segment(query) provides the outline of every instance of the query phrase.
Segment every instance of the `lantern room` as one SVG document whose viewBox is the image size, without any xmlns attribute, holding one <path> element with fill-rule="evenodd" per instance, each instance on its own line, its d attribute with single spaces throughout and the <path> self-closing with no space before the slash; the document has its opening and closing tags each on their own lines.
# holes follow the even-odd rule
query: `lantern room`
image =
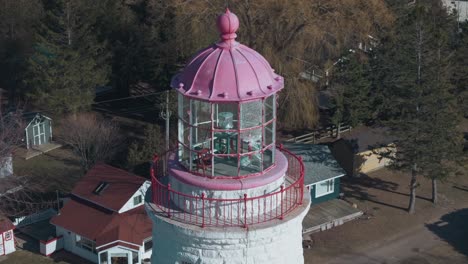
<svg viewBox="0 0 468 264">
<path fill-rule="evenodd" d="M 219 17 L 217 23 L 221 36 L 221 40 L 196 54 L 181 72 L 172 79 L 171 86 L 178 91 L 178 155 L 179 163 L 192 173 L 209 178 L 240 178 L 264 173 L 274 166 L 275 162 L 276 122 L 277 92 L 281 90 L 284 86 L 283 78 L 275 73 L 267 61 L 260 54 L 235 40 L 239 22 L 237 16 L 228 10 Z"/>
</svg>

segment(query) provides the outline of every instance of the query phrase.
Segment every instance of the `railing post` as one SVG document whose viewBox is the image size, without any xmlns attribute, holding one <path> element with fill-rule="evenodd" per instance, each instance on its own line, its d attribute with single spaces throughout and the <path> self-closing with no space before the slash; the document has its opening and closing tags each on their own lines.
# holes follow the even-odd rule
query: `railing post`
<svg viewBox="0 0 468 264">
<path fill-rule="evenodd" d="M 247 195 L 245 192 L 244 197 L 244 210 L 245 208 L 244 213 L 244 228 L 247 228 L 248 227 L 247 222 Z"/>
<path fill-rule="evenodd" d="M 280 204 L 281 202 L 280 207 L 281 205 L 281 210 L 279 219 L 282 220 L 284 218 L 283 213 L 283 197 L 284 187 L 282 184 L 280 187 L 281 199 Z"/>
<path fill-rule="evenodd" d="M 302 164 L 303 164 L 303 160 L 302 156 L 300 156 L 298 157 L 300 162 L 299 165 L 299 170 L 300 175 L 299 176 L 301 180 L 299 182 L 299 190 L 300 188 L 299 195 L 299 205 L 302 205 L 303 201 L 303 197 L 304 181 L 304 170 Z"/>
<path fill-rule="evenodd" d="M 205 195 L 203 192 L 201 196 L 202 204 L 202 226 L 200 227 L 204 228 L 205 226 L 205 214 L 204 216 L 205 208 L 204 201 Z"/>
<path fill-rule="evenodd" d="M 170 198 L 171 189 L 171 185 L 170 182 L 167 186 L 168 193 L 167 200 L 168 216 L 168 218 L 171 218 L 170 205 L 170 200 L 171 196 Z"/>
</svg>

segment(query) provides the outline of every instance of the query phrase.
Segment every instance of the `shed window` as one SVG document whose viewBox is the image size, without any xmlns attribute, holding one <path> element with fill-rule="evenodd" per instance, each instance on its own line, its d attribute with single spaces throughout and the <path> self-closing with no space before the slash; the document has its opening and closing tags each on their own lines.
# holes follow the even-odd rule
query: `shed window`
<svg viewBox="0 0 468 264">
<path fill-rule="evenodd" d="M 145 241 L 144 244 L 144 251 L 147 252 L 151 250 L 152 250 L 153 244 L 152 239 Z"/>
<path fill-rule="evenodd" d="M 316 186 L 316 190 L 315 191 L 316 195 L 314 196 L 318 197 L 326 195 L 334 192 L 334 179 L 330 179 L 332 180 L 328 180 L 320 182 L 315 185 Z"/>
<path fill-rule="evenodd" d="M 83 249 L 91 252 L 95 254 L 96 254 L 95 242 L 91 240 L 86 238 L 79 235 L 76 235 L 76 246 Z"/>
<path fill-rule="evenodd" d="M 140 195 L 136 196 L 133 198 L 133 204 L 134 206 L 138 205 L 142 203 L 142 196 Z"/>
</svg>

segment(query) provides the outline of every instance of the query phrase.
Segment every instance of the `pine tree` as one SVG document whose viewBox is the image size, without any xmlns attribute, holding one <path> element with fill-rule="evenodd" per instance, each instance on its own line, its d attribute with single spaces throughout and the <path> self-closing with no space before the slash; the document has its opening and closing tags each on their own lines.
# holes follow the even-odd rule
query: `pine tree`
<svg viewBox="0 0 468 264">
<path fill-rule="evenodd" d="M 454 23 L 447 14 L 439 1 L 416 1 L 415 5 L 407 7 L 406 14 L 399 16 L 396 27 L 397 33 L 382 48 L 378 53 L 380 65 L 380 87 L 383 116 L 388 120 L 384 123 L 390 128 L 390 132 L 396 139 L 396 153 L 386 153 L 393 161 L 392 167 L 396 169 L 411 172 L 409 212 L 414 213 L 415 209 L 416 189 L 418 185 L 418 174 L 427 177 L 433 181 L 433 202 L 437 202 L 437 180 L 443 180 L 449 175 L 451 162 L 460 150 L 459 143 L 460 136 L 456 129 L 459 113 L 456 106 L 452 88 L 449 81 L 451 72 L 449 42 Z"/>
<path fill-rule="evenodd" d="M 458 98 L 458 103 L 463 115 L 468 119 L 468 21 L 467 21 L 459 25 L 461 30 L 457 36 L 456 35 L 454 60 L 455 68 L 453 79 L 453 83 L 456 89 L 456 93 Z"/>
<path fill-rule="evenodd" d="M 371 86 L 371 81 L 369 75 L 369 65 L 367 61 L 367 56 L 353 51 L 342 57 L 339 62 L 336 70 L 331 81 L 331 87 L 330 89 L 334 91 L 335 101 L 335 111 L 332 117 L 332 121 L 335 125 L 339 125 L 339 123 L 344 122 L 354 126 L 364 123 L 372 118 L 372 115 L 370 107 L 370 99 L 369 95 Z"/>
<path fill-rule="evenodd" d="M 86 1 L 79 1 L 64 0 L 48 2 L 46 6 L 48 11 L 37 32 L 36 39 L 35 52 L 29 60 L 29 78 L 25 81 L 33 90 L 30 95 L 31 99 L 43 105 L 48 109 L 60 113 L 70 113 L 74 115 L 81 110 L 89 109 L 94 100 L 95 86 L 107 84 L 109 67 L 104 64 L 106 58 L 105 51 L 105 43 L 98 42 L 92 31 L 92 22 L 87 19 L 85 9 Z"/>
</svg>

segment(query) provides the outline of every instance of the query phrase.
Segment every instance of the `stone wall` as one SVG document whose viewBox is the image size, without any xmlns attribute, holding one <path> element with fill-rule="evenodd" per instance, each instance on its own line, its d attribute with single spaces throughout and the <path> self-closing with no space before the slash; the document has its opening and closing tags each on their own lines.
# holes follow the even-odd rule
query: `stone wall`
<svg viewBox="0 0 468 264">
<path fill-rule="evenodd" d="M 308 192 L 304 192 L 304 203 L 286 216 L 283 220 L 276 220 L 263 224 L 251 226 L 247 229 L 234 227 L 226 228 L 202 228 L 197 226 L 184 224 L 154 214 L 151 205 L 147 205 L 148 212 L 153 222 L 153 246 L 152 263 L 165 264 L 181 263 L 214 264 L 257 264 L 261 263 L 276 264 L 292 263 L 297 264 L 304 264 L 302 244 L 302 221 L 310 206 L 310 197 Z"/>
</svg>

